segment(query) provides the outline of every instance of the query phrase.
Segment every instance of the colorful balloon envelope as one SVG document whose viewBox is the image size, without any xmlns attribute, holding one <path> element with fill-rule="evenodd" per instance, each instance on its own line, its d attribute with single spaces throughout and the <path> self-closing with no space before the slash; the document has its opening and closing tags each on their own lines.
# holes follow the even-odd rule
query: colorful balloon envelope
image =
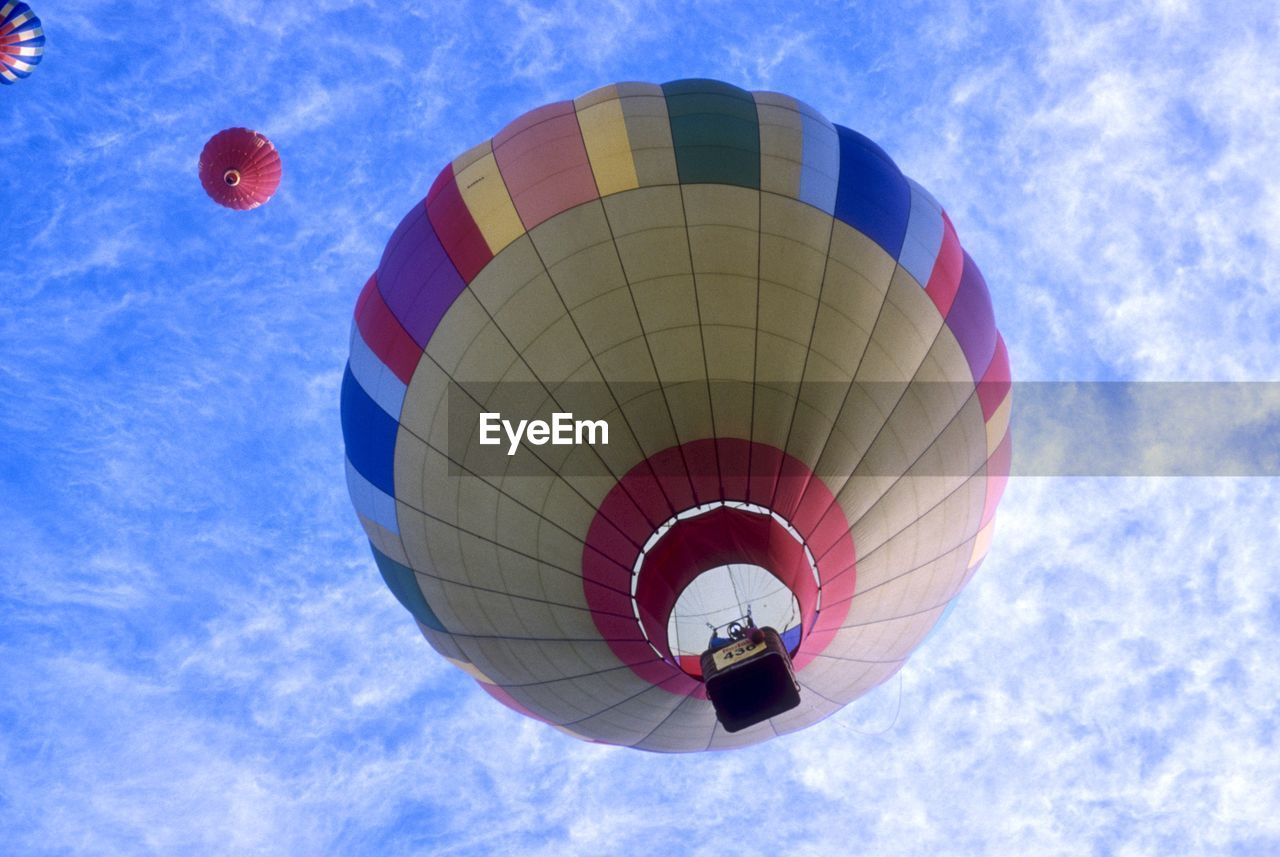
<svg viewBox="0 0 1280 857">
<path fill-rule="evenodd" d="M 231 128 L 214 135 L 205 145 L 199 160 L 199 176 L 205 191 L 216 202 L 231 209 L 244 210 L 256 208 L 269 200 L 278 188 L 282 175 L 281 158 L 271 141 L 258 132 L 244 128 Z"/>
<path fill-rule="evenodd" d="M 26 3 L 0 0 L 0 83 L 12 84 L 28 76 L 43 57 L 45 39 L 41 22 Z"/>
<path fill-rule="evenodd" d="M 1008 362 L 984 281 L 939 204 L 871 140 L 790 97 L 704 79 L 657 84 L 621 83 L 531 111 L 450 163 L 399 225 L 357 301 L 341 404 L 350 495 L 386 583 L 432 646 L 502 704 L 583 739 L 656 751 L 696 751 L 744 746 L 810 726 L 890 678 L 935 625 L 986 555 L 1010 461 Z M 732 734 L 719 725 L 702 681 L 699 654 L 743 612 L 779 632 L 796 668 L 800 705 Z"/>
</svg>

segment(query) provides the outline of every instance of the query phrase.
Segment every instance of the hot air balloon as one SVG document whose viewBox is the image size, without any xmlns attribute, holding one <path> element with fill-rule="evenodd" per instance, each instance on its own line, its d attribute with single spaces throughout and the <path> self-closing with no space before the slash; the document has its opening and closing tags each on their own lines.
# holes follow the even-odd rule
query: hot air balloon
<svg viewBox="0 0 1280 857">
<path fill-rule="evenodd" d="M 281 160 L 272 142 L 257 131 L 238 127 L 224 130 L 216 134 L 206 143 L 199 160 L 199 176 L 204 189 L 213 200 L 223 206 L 237 210 L 246 210 L 256 208 L 269 200 L 278 188 L 282 174 Z"/>
<path fill-rule="evenodd" d="M 12 84 L 28 76 L 43 57 L 45 39 L 41 22 L 26 3 L 9 1 L 0 3 L 0 83 Z"/>
<path fill-rule="evenodd" d="M 585 740 L 655 751 L 684 752 L 745 746 L 811 726 L 890 678 L 932 628 L 986 556 L 1010 461 L 1010 373 L 986 284 L 940 205 L 875 143 L 788 96 L 703 79 L 658 84 L 620 83 L 530 111 L 450 163 L 395 230 L 357 302 L 340 402 L 349 493 L 384 580 L 434 649 L 506 706 Z"/>
</svg>

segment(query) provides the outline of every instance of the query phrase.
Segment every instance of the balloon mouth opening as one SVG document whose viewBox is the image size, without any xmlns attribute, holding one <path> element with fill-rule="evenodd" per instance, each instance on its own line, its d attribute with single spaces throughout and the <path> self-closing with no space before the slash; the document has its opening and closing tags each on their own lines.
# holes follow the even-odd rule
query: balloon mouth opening
<svg viewBox="0 0 1280 857">
<path fill-rule="evenodd" d="M 230 187 L 236 187 L 241 183 L 242 177 L 239 171 L 234 169 L 228 169 L 223 176 L 223 180 L 226 185 Z"/>
<path fill-rule="evenodd" d="M 798 648 L 805 629 L 812 628 L 821 604 L 821 586 L 815 558 L 802 537 L 786 519 L 767 508 L 746 502 L 718 501 L 684 511 L 655 530 L 635 561 L 632 579 L 632 606 L 644 638 L 656 654 L 694 678 L 702 679 L 700 656 L 716 633 L 714 627 L 750 613 L 758 622 L 776 627 L 790 651 Z"/>
<path fill-rule="evenodd" d="M 701 680 L 705 678 L 700 657 L 705 650 L 721 647 L 736 639 L 747 639 L 759 643 L 760 626 L 772 627 L 778 632 L 786 649 L 793 655 L 800 643 L 804 618 L 800 601 L 795 592 L 768 567 L 750 562 L 729 561 L 700 573 L 685 585 L 668 614 L 665 639 L 659 642 L 674 656 L 674 663 L 690 676 Z"/>
</svg>

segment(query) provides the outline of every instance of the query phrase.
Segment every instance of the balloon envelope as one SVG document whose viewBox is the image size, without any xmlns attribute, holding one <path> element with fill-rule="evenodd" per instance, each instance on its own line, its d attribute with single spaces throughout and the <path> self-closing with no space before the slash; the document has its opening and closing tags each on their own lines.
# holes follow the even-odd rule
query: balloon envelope
<svg viewBox="0 0 1280 857">
<path fill-rule="evenodd" d="M 45 39 L 41 22 L 26 3 L 9 0 L 0 0 L 0 83 L 12 84 L 29 75 L 43 57 Z"/>
<path fill-rule="evenodd" d="M 237 210 L 253 209 L 268 201 L 278 188 L 282 175 L 281 161 L 278 153 L 271 141 L 258 132 L 244 128 L 232 128 L 216 133 L 206 144 L 199 159 L 199 177 L 206 192 L 216 203 Z"/>
<path fill-rule="evenodd" d="M 350 494 L 384 579 L 433 647 L 504 705 L 583 739 L 659 751 L 696 751 L 748 745 L 811 725 L 888 679 L 926 635 L 985 557 L 1009 463 L 1009 370 L 985 283 L 938 203 L 871 141 L 790 97 L 703 79 L 655 85 L 625 82 L 534 110 L 451 162 L 396 229 L 357 302 L 341 404 Z M 749 608 L 782 632 L 802 684 L 799 707 L 735 734 L 722 730 L 707 699 L 696 658 L 716 626 Z M 572 412 L 608 423 L 609 442 L 554 443 L 525 436 L 515 449 L 479 443 L 476 420 L 486 412 L 513 420 Z"/>
</svg>

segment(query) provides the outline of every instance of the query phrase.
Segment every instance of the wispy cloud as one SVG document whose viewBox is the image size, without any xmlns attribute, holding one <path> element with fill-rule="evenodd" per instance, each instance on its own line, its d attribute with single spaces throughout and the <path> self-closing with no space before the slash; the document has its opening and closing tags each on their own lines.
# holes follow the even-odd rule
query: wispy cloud
<svg viewBox="0 0 1280 857">
<path fill-rule="evenodd" d="M 430 650 L 379 578 L 346 500 L 336 402 L 353 301 L 393 228 L 447 160 L 531 106 L 615 80 L 708 74 L 790 93 L 877 139 L 945 204 L 988 279 L 1018 378 L 1274 379 L 1280 312 L 1280 180 L 1275 177 L 1280 56 L 1272 10 L 1240 3 L 1216 15 L 1187 2 L 1017 8 L 940 1 L 890 11 L 819 3 L 802 14 L 728 2 L 692 8 L 520 2 L 498 4 L 212 3 L 203 15 L 100 3 L 45 9 L 51 47 L 37 74 L 0 98 L 0 121 L 14 132 L 0 168 L 0 194 L 24 203 L 0 213 L 9 251 L 0 262 L 0 529 L 7 537 L 0 586 L 0 837 L 14 853 L 723 853 L 729 847 L 800 853 L 1094 853 L 1266 853 L 1280 847 L 1275 709 L 1280 673 L 1267 659 L 1280 637 L 1280 599 L 1272 594 L 1278 488 L 1268 479 L 1012 479 L 990 557 L 951 615 L 893 681 L 813 729 L 737 753 L 673 758 L 581 743 L 499 706 Z M 271 205 L 241 216 L 212 207 L 194 179 L 195 160 L 207 136 L 232 123 L 260 127 L 282 144 L 286 179 Z M 141 48 L 117 21 L 145 21 Z"/>
</svg>

